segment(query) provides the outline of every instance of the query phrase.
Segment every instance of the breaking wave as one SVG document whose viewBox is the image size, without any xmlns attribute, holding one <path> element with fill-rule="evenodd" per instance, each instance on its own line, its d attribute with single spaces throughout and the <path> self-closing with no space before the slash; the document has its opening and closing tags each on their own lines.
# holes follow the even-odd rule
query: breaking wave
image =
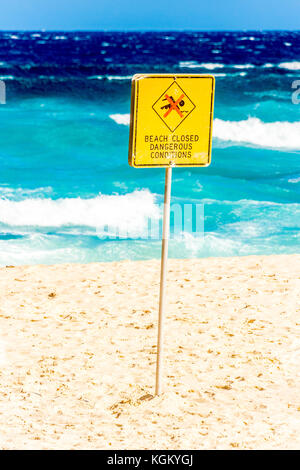
<svg viewBox="0 0 300 470">
<path fill-rule="evenodd" d="M 213 136 L 222 140 L 244 143 L 248 143 L 262 147 L 275 148 L 300 149 L 300 122 L 284 122 L 280 121 L 276 122 L 264 122 L 257 118 L 251 118 L 241 121 L 224 121 L 216 118 L 214 121 Z"/>
<path fill-rule="evenodd" d="M 63 198 L 55 200 L 48 198 L 28 198 L 18 201 L 4 199 L 0 199 L 0 223 L 7 226 L 14 227 L 85 227 L 100 228 L 106 226 L 122 230 L 128 227 L 133 231 L 138 230 L 142 230 L 150 217 L 155 219 L 160 217 L 160 211 L 158 206 L 155 201 L 155 195 L 147 190 L 138 190 L 131 193 L 123 195 L 100 195 L 96 197 L 88 199 L 76 198 Z"/>
</svg>

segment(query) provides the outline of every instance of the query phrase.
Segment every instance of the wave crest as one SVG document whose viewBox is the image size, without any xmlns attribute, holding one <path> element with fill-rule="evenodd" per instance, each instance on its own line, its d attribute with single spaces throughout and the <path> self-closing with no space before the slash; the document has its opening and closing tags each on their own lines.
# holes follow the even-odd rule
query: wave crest
<svg viewBox="0 0 300 470">
<path fill-rule="evenodd" d="M 130 123 L 130 114 L 113 114 L 108 116 L 118 124 L 129 125 Z"/>
<path fill-rule="evenodd" d="M 284 122 L 282 121 L 266 123 L 257 118 L 251 118 L 241 121 L 224 121 L 217 118 L 214 121 L 213 133 L 214 137 L 227 141 L 246 143 L 263 147 L 276 148 L 300 149 L 300 122 Z"/>
<path fill-rule="evenodd" d="M 30 198 L 19 201 L 15 201 L 4 199 L 0 199 L 0 223 L 10 226 L 27 227 L 63 227 L 78 226 L 90 227 L 98 229 L 106 226 L 113 229 L 125 229 L 130 228 L 130 231 L 142 231 L 146 226 L 148 222 L 148 218 L 160 218 L 160 213 L 159 206 L 155 204 L 155 195 L 147 190 L 138 190 L 131 193 L 123 195 L 100 195 L 94 198 L 89 199 L 75 198 L 67 198 L 55 200 L 48 198 Z"/>
<path fill-rule="evenodd" d="M 278 66 L 281 68 L 283 68 L 289 70 L 300 70 L 300 62 L 299 62 L 293 61 L 295 62 L 284 62 L 279 64 Z"/>
</svg>

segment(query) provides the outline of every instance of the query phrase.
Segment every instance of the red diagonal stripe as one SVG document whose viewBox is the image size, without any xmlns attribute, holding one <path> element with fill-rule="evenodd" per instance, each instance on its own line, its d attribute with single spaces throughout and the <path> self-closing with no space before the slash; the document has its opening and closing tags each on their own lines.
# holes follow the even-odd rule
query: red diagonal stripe
<svg viewBox="0 0 300 470">
<path fill-rule="evenodd" d="M 177 105 L 182 99 L 184 96 L 184 94 L 182 94 L 174 103 L 172 100 L 167 94 L 165 94 L 165 98 L 167 99 L 171 106 L 170 107 L 163 117 L 166 118 L 170 113 L 173 109 L 177 111 L 177 112 L 182 119 L 183 115 Z"/>
</svg>

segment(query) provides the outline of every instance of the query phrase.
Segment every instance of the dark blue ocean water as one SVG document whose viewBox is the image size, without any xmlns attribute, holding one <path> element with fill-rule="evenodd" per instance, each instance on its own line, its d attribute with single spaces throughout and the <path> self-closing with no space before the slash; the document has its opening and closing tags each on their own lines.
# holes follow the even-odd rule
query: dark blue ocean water
<svg viewBox="0 0 300 470">
<path fill-rule="evenodd" d="M 131 76 L 136 73 L 213 73 L 216 78 L 212 165 L 203 169 L 173 169 L 172 202 L 182 206 L 187 203 L 204 203 L 205 236 L 199 238 L 188 232 L 170 242 L 170 257 L 197 257 L 300 252 L 300 104 L 292 104 L 293 83 L 300 78 L 300 32 L 171 32 L 139 33 L 37 32 L 0 32 L 0 79 L 6 83 L 7 103 L 0 106 L 0 264 L 16 264 L 99 261 L 154 258 L 160 255 L 160 240 L 132 239 L 130 235 L 122 239 L 101 239 L 99 226 L 144 230 L 149 217 L 159 217 L 164 187 L 164 169 L 135 170 L 127 164 Z"/>
</svg>

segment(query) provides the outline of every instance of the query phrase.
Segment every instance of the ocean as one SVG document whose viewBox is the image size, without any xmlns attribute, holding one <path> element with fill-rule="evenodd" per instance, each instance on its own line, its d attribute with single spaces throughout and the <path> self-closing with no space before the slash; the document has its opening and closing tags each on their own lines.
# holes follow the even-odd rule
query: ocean
<svg viewBox="0 0 300 470">
<path fill-rule="evenodd" d="M 143 237 L 150 218 L 161 220 L 164 183 L 164 169 L 135 169 L 128 166 L 128 148 L 131 78 L 134 73 L 213 73 L 216 79 L 212 164 L 206 168 L 177 168 L 173 170 L 172 203 L 183 207 L 187 204 L 203 204 L 204 235 L 200 237 L 188 232 L 175 234 L 170 241 L 169 256 L 175 258 L 233 256 L 256 254 L 300 253 L 300 105 L 293 100 L 300 75 L 300 32 L 40 32 L 0 32 L 0 79 L 6 84 L 6 104 L 0 104 L 0 265 L 43 264 L 147 259 L 160 257 L 160 240 Z M 125 226 L 129 228 L 126 238 L 103 237 L 100 227 L 109 227 L 122 231 Z M 171 219 L 172 230 L 177 220 Z"/>
</svg>

